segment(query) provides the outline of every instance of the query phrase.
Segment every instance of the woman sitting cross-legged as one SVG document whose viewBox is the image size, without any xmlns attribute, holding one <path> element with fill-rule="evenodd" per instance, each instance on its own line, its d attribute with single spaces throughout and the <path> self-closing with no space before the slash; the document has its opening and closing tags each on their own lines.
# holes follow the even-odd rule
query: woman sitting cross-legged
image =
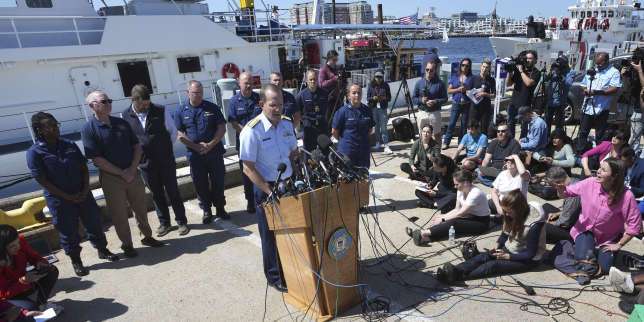
<svg viewBox="0 0 644 322">
<path fill-rule="evenodd" d="M 522 151 L 519 155 L 515 154 L 509 156 L 505 158 L 504 170 L 500 172 L 492 184 L 491 198 L 489 202 L 489 206 L 492 214 L 503 215 L 503 210 L 500 203 L 503 198 L 510 192 L 519 189 L 526 197 L 528 192 L 528 186 L 530 178 L 530 172 L 526 170 L 524 163 L 526 155 Z"/>
<path fill-rule="evenodd" d="M 410 175 L 408 179 L 426 182 L 428 176 L 432 165 L 430 158 L 440 155 L 441 147 L 440 143 L 433 139 L 433 127 L 427 123 L 421 130 L 421 134 L 420 139 L 414 142 L 409 152 L 409 162 L 400 164 L 400 170 Z"/>
<path fill-rule="evenodd" d="M 424 189 L 420 189 L 415 190 L 415 194 L 419 199 L 416 206 L 423 208 L 435 208 L 442 204 L 441 209 L 445 213 L 452 209 L 455 205 L 454 195 L 456 192 L 454 185 L 453 177 L 456 170 L 456 166 L 453 160 L 445 155 L 440 154 L 431 158 L 433 166 L 429 171 L 427 179 L 427 184 Z"/>
<path fill-rule="evenodd" d="M 436 240 L 444 239 L 448 237 L 450 227 L 454 227 L 456 234 L 460 236 L 481 234 L 488 230 L 490 219 L 490 213 L 485 194 L 472 183 L 475 177 L 473 173 L 467 170 L 462 170 L 455 173 L 453 179 L 454 185 L 457 191 L 456 196 L 456 204 L 454 209 L 446 214 L 442 215 L 438 215 L 431 221 L 429 229 L 425 230 L 406 228 L 407 234 L 412 237 L 415 245 L 420 246 Z"/>
<path fill-rule="evenodd" d="M 595 276 L 606 274 L 613 264 L 615 254 L 635 236 L 641 233 L 642 229 L 641 215 L 636 201 L 631 191 L 625 188 L 624 183 L 625 170 L 622 161 L 610 157 L 601 162 L 596 177 L 588 178 L 575 184 L 566 186 L 562 184 L 555 185 L 561 197 L 568 197 L 579 196 L 581 203 L 581 214 L 569 233 L 574 241 L 575 272 L 569 275 L 574 277 L 580 285 L 586 284 Z"/>
<path fill-rule="evenodd" d="M 481 253 L 457 265 L 447 263 L 437 270 L 436 277 L 439 281 L 447 284 L 465 280 L 477 279 L 485 277 L 524 272 L 539 265 L 545 251 L 545 215 L 541 206 L 535 207 L 540 214 L 540 218 L 529 226 L 525 225 L 530 212 L 530 208 L 524 195 L 519 189 L 508 193 L 501 203 L 503 210 L 503 231 L 497 241 L 497 247 L 487 252 Z"/>
</svg>

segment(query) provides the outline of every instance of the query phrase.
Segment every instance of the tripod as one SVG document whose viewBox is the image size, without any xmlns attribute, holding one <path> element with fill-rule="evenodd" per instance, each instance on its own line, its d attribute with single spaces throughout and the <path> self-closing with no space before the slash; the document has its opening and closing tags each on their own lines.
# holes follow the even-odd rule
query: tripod
<svg viewBox="0 0 644 322">
<path fill-rule="evenodd" d="M 410 120 L 413 115 L 414 124 L 416 125 L 418 124 L 417 117 L 415 113 L 414 107 L 409 88 L 406 75 L 402 74 L 401 82 L 394 99 L 392 104 L 387 118 L 390 118 L 394 108 L 395 103 L 402 89 L 407 109 L 407 116 Z M 418 128 L 417 131 L 418 137 L 420 137 L 421 128 Z"/>
</svg>

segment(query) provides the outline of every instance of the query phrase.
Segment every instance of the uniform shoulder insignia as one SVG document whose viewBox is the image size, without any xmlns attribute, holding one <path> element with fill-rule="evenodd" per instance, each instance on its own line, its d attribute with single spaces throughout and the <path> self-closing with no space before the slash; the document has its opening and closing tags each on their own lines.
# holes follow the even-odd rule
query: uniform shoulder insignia
<svg viewBox="0 0 644 322">
<path fill-rule="evenodd" d="M 283 120 L 287 120 L 292 122 L 292 119 L 290 117 L 283 115 L 281 115 L 281 119 Z"/>
<path fill-rule="evenodd" d="M 258 124 L 259 124 L 260 120 L 260 117 L 258 116 L 257 116 L 251 120 L 252 121 L 247 122 L 246 126 L 250 128 L 252 128 Z"/>
</svg>

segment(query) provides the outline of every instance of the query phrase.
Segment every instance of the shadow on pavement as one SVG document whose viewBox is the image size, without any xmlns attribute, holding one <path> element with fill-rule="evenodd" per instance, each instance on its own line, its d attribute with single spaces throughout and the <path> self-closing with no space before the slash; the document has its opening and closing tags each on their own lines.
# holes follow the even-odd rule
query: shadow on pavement
<svg viewBox="0 0 644 322">
<path fill-rule="evenodd" d="M 128 307 L 109 298 L 98 298 L 88 301 L 79 301 L 67 299 L 56 303 L 63 306 L 64 310 L 60 317 L 55 320 L 59 321 L 65 321 L 69 322 L 76 321 L 105 321 L 122 315 L 128 311 Z"/>
<path fill-rule="evenodd" d="M 222 230 L 196 235 L 188 235 L 184 237 L 178 237 L 170 239 L 162 239 L 166 246 L 158 248 L 140 247 L 136 249 L 139 254 L 136 258 L 125 258 L 120 254 L 121 260 L 114 262 L 102 262 L 89 267 L 90 270 L 105 269 L 118 269 L 122 268 L 142 265 L 151 266 L 160 263 L 174 260 L 184 254 L 198 254 L 203 252 L 209 247 L 213 245 L 223 243 L 230 239 L 238 237 L 238 235 Z M 196 230 L 203 229 L 214 226 L 210 225 L 198 225 L 201 227 L 190 226 Z M 246 236 L 252 233 L 246 230 L 241 230 Z"/>
<path fill-rule="evenodd" d="M 95 285 L 95 282 L 88 280 L 84 280 L 78 277 L 70 277 L 66 278 L 60 278 L 57 282 L 54 290 L 56 293 L 60 292 L 69 293 L 73 293 L 73 292 L 86 290 L 90 288 Z"/>
</svg>

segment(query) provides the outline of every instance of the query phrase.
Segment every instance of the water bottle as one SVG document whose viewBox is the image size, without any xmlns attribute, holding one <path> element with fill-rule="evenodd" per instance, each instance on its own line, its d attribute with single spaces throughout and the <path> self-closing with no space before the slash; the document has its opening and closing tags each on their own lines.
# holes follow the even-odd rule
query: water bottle
<svg viewBox="0 0 644 322">
<path fill-rule="evenodd" d="M 450 226 L 449 231 L 449 242 L 451 243 L 455 243 L 455 230 L 453 226 Z"/>
</svg>

